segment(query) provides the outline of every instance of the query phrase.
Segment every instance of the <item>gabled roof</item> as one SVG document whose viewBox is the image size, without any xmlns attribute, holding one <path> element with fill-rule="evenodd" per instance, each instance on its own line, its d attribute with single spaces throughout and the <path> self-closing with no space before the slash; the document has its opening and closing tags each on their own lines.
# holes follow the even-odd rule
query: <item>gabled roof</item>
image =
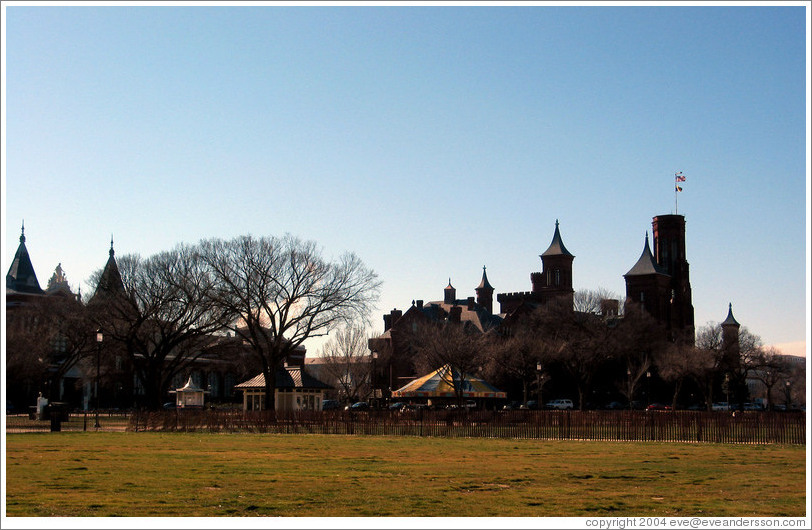
<svg viewBox="0 0 812 530">
<path fill-rule="evenodd" d="M 669 276 L 656 262 L 649 247 L 648 233 L 646 232 L 645 245 L 640 257 L 636 263 L 623 277 L 634 276 L 641 276 L 655 274 Z"/>
<path fill-rule="evenodd" d="M 721 323 L 722 326 L 731 325 L 739 327 L 740 325 L 733 316 L 732 311 L 732 303 L 729 303 L 729 311 L 726 320 Z"/>
<path fill-rule="evenodd" d="M 553 238 L 550 245 L 546 251 L 540 255 L 542 257 L 553 256 L 557 256 L 561 255 L 571 257 L 575 257 L 565 247 L 561 238 L 558 221 L 556 218 L 555 230 Z"/>
<path fill-rule="evenodd" d="M 20 243 L 6 277 L 6 289 L 22 293 L 39 294 L 45 294 L 39 284 L 25 244 L 26 239 L 24 235 L 24 224 L 19 239 Z"/>
<path fill-rule="evenodd" d="M 333 388 L 310 375 L 299 366 L 293 366 L 277 369 L 275 373 L 275 389 L 324 389 Z M 265 389 L 265 379 L 264 374 L 260 374 L 251 379 L 235 386 L 238 389 L 260 388 Z"/>
</svg>

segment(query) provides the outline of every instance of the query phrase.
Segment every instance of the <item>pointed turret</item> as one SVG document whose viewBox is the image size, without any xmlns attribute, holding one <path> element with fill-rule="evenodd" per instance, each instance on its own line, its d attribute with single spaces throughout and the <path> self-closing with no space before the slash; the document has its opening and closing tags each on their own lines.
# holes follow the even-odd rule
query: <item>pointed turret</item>
<svg viewBox="0 0 812 530">
<path fill-rule="evenodd" d="M 649 243 L 648 232 L 646 232 L 644 248 L 637 262 L 623 277 L 634 276 L 640 276 L 654 274 L 667 275 L 667 273 L 657 264 L 651 251 Z"/>
<path fill-rule="evenodd" d="M 740 363 L 740 339 L 739 337 L 740 325 L 733 316 L 732 311 L 732 303 L 729 303 L 729 309 L 727 317 L 720 325 L 722 329 L 723 364 L 722 369 L 728 372 L 735 372 Z"/>
<path fill-rule="evenodd" d="M 565 247 L 562 240 L 559 229 L 559 222 L 556 218 L 554 234 L 551 243 L 546 251 L 539 256 L 543 258 L 547 256 L 565 256 L 575 258 Z"/>
<path fill-rule="evenodd" d="M 649 244 L 648 233 L 646 233 L 644 248 L 639 258 L 635 264 L 624 276 L 626 284 L 626 304 L 638 304 L 657 320 L 667 322 L 669 317 L 671 294 L 669 284 L 671 277 L 656 263 Z"/>
<path fill-rule="evenodd" d="M 477 303 L 486 308 L 488 312 L 492 314 L 493 310 L 493 295 L 494 289 L 489 282 L 486 273 L 486 268 L 484 265 L 482 279 L 479 285 L 475 290 L 477 294 Z"/>
<path fill-rule="evenodd" d="M 451 284 L 450 277 L 448 285 L 444 290 L 444 303 L 452 305 L 456 304 L 456 290 Z"/>
<path fill-rule="evenodd" d="M 119 294 L 125 292 L 123 281 L 115 259 L 115 253 L 113 245 L 113 239 L 111 235 L 111 243 L 108 260 L 100 277 L 98 284 L 94 293 L 93 298 L 101 294 Z"/>
<path fill-rule="evenodd" d="M 534 293 L 546 292 L 551 297 L 562 295 L 572 296 L 573 291 L 572 284 L 572 264 L 575 256 L 568 251 L 563 243 L 560 232 L 558 219 L 556 219 L 554 234 L 551 243 L 546 251 L 540 255 L 542 263 L 542 273 L 531 273 L 531 282 Z"/>
<path fill-rule="evenodd" d="M 737 322 L 732 313 L 732 303 L 729 303 L 729 311 L 726 320 L 721 323 L 721 326 L 731 326 L 740 327 L 740 324 Z"/>
<path fill-rule="evenodd" d="M 39 284 L 28 252 L 25 243 L 26 239 L 24 233 L 24 221 L 21 230 L 20 243 L 6 277 L 6 285 L 7 289 L 21 293 L 34 294 L 42 294 L 44 293 Z"/>
</svg>

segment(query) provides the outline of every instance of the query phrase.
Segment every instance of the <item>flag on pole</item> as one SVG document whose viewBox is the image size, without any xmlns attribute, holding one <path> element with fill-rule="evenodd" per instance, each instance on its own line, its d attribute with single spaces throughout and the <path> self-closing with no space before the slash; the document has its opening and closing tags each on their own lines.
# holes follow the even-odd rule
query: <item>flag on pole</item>
<svg viewBox="0 0 812 530">
<path fill-rule="evenodd" d="M 676 176 L 675 174 L 675 180 L 678 182 L 685 182 L 686 178 L 685 176 L 681 174 L 677 174 Z"/>
<path fill-rule="evenodd" d="M 681 186 L 675 185 L 675 192 L 682 192 L 683 190 L 683 188 Z"/>
</svg>

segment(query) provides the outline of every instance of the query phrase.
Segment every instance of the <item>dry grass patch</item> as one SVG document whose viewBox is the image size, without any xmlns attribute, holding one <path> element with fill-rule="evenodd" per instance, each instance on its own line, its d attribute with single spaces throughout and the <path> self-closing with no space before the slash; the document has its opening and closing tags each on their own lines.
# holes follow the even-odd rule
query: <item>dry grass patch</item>
<svg viewBox="0 0 812 530">
<path fill-rule="evenodd" d="M 636 515 L 691 516 L 803 516 L 805 508 L 805 446 L 754 446 L 707 444 L 599 442 L 296 435 L 144 433 L 52 433 L 7 435 L 7 516 L 323 516 L 615 516 Z"/>
</svg>

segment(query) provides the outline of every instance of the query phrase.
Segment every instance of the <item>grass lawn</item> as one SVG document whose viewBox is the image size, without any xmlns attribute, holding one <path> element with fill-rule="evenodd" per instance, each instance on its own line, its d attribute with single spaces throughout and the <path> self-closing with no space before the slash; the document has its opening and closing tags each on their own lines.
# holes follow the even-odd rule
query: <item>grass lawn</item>
<svg viewBox="0 0 812 530">
<path fill-rule="evenodd" d="M 530 516 L 805 516 L 805 446 L 598 442 L 299 435 L 145 433 L 64 433 L 10 434 L 6 437 L 7 516 L 18 516 L 356 516 L 484 516 L 493 517 Z"/>
</svg>

